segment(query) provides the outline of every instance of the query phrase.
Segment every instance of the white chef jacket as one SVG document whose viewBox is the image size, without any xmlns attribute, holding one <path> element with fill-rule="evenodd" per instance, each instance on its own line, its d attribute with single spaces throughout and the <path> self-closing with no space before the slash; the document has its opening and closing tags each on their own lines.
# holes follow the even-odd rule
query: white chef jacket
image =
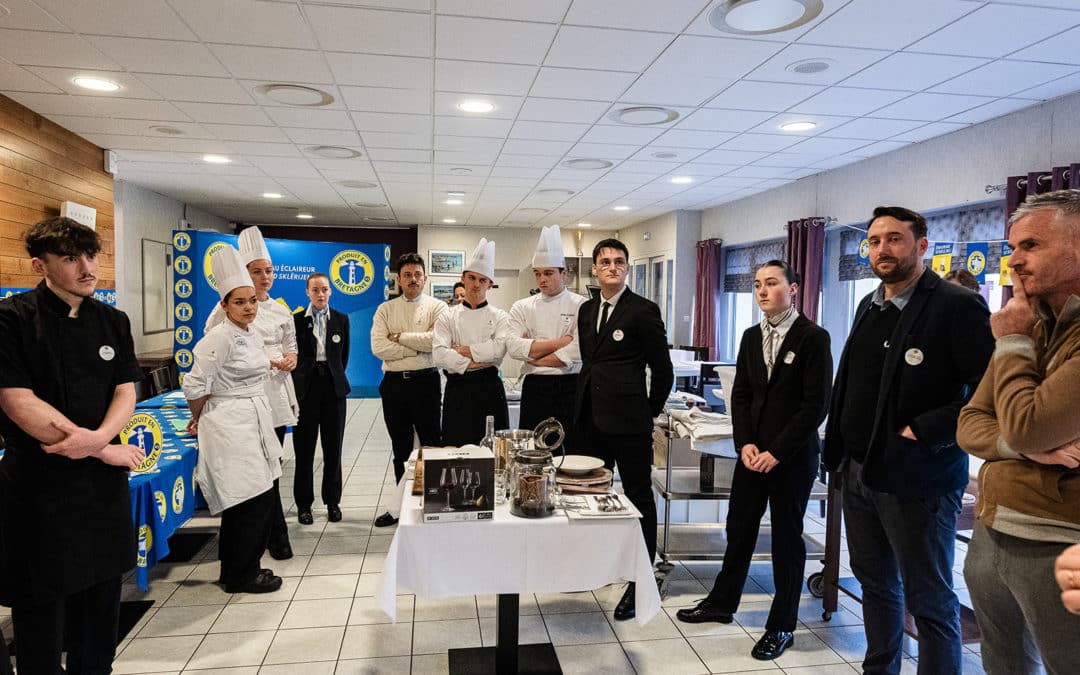
<svg viewBox="0 0 1080 675">
<path fill-rule="evenodd" d="M 212 513 L 216 515 L 226 509 L 266 492 L 281 475 L 282 448 L 274 432 L 274 422 L 266 394 L 265 382 L 269 377 L 269 362 L 259 332 L 253 329 L 245 330 L 227 320 L 209 331 L 195 346 L 193 367 L 183 380 L 184 395 L 188 400 L 211 396 L 204 406 L 198 422 L 198 481 Z"/>
<path fill-rule="evenodd" d="M 433 342 L 433 360 L 436 366 L 454 374 L 466 373 L 470 360 L 453 349 L 453 345 L 468 345 L 472 352 L 472 360 L 479 363 L 492 363 L 496 368 L 500 365 L 506 351 L 506 340 L 509 335 L 509 314 L 486 303 L 475 310 L 463 303 L 443 311 L 435 323 Z"/>
<path fill-rule="evenodd" d="M 250 326 L 261 336 L 265 352 L 270 360 L 279 360 L 287 353 L 298 353 L 298 348 L 294 320 L 292 314 L 286 307 L 276 300 L 270 298 L 264 301 L 259 301 L 259 308 L 255 319 Z M 275 427 L 294 425 L 298 422 L 298 403 L 292 378 L 290 373 L 275 369 L 269 369 L 270 376 L 266 381 L 266 392 L 273 415 Z M 219 303 L 208 317 L 204 330 L 207 334 L 210 329 L 226 320 L 226 314 Z"/>
<path fill-rule="evenodd" d="M 550 297 L 540 293 L 516 301 L 510 309 L 510 335 L 507 340 L 507 354 L 511 357 L 525 362 L 521 369 L 521 375 L 565 375 L 578 373 L 581 369 L 581 360 L 577 334 L 577 317 L 580 306 L 585 303 L 587 298 L 564 289 L 560 294 Z M 556 339 L 568 335 L 574 339 L 570 344 L 556 351 L 555 355 L 563 362 L 564 367 L 560 368 L 547 366 L 539 367 L 529 363 L 529 353 L 534 340 Z"/>
</svg>

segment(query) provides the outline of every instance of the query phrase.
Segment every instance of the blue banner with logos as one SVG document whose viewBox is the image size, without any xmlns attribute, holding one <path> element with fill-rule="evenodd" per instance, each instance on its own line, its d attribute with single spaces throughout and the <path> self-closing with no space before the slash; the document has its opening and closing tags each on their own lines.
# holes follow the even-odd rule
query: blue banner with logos
<svg viewBox="0 0 1080 675">
<path fill-rule="evenodd" d="M 371 353 L 370 331 L 376 307 L 388 297 L 390 273 L 390 246 L 381 244 L 356 245 L 266 238 L 266 243 L 274 265 L 275 279 L 269 295 L 295 314 L 305 312 L 309 302 L 306 296 L 306 281 L 309 275 L 318 272 L 329 276 L 331 289 L 330 307 L 349 316 L 351 340 L 347 376 L 352 388 L 351 397 L 377 397 L 381 373 L 381 361 Z M 219 300 L 210 264 L 211 256 L 226 245 L 238 246 L 238 236 L 211 232 L 180 230 L 173 233 L 174 261 L 174 357 L 181 373 L 187 372 L 192 366 L 194 344 L 202 337 L 205 321 Z"/>
<path fill-rule="evenodd" d="M 976 279 L 980 285 L 985 283 L 985 276 L 988 263 L 989 246 L 987 242 L 969 242 L 966 246 L 965 267 Z"/>
</svg>

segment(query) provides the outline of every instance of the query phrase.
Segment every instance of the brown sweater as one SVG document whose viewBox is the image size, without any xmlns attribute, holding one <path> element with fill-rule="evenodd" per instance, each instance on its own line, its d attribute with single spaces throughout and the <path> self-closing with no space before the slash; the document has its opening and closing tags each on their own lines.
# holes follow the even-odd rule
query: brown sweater
<svg viewBox="0 0 1080 675">
<path fill-rule="evenodd" d="M 1032 540 L 1074 543 L 1080 541 L 1080 470 L 1037 463 L 1024 457 L 1047 452 L 1080 437 L 1080 297 L 1070 296 L 1057 319 L 1041 304 L 1038 309 L 1039 319 L 1031 335 L 1008 335 L 998 339 L 993 357 L 973 397 L 959 414 L 957 443 L 969 453 L 986 461 L 979 473 L 979 498 L 975 516 L 986 526 L 1009 535 Z"/>
</svg>

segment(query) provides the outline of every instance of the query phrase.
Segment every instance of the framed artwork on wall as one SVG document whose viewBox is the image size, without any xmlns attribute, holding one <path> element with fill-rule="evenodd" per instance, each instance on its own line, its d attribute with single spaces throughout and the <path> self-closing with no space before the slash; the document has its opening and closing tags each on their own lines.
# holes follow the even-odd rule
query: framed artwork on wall
<svg viewBox="0 0 1080 675">
<path fill-rule="evenodd" d="M 429 250 L 428 275 L 458 275 L 462 274 L 466 255 L 464 251 L 444 250 Z"/>
<path fill-rule="evenodd" d="M 461 279 L 457 277 L 447 276 L 439 277 L 433 276 L 429 278 L 429 292 L 431 296 L 443 302 L 449 303 L 449 300 L 453 298 L 454 292 L 453 293 L 454 284 Z"/>
</svg>

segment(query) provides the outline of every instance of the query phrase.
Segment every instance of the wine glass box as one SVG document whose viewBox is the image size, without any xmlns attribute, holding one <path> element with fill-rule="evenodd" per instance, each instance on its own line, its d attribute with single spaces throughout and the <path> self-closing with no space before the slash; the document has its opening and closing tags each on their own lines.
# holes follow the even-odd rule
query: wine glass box
<svg viewBox="0 0 1080 675">
<path fill-rule="evenodd" d="M 460 448 L 425 448 L 423 478 L 424 483 L 423 502 L 424 522 L 434 522 L 479 521 L 492 519 L 495 500 L 494 479 L 494 458 L 490 449 L 479 446 L 464 446 Z"/>
</svg>

